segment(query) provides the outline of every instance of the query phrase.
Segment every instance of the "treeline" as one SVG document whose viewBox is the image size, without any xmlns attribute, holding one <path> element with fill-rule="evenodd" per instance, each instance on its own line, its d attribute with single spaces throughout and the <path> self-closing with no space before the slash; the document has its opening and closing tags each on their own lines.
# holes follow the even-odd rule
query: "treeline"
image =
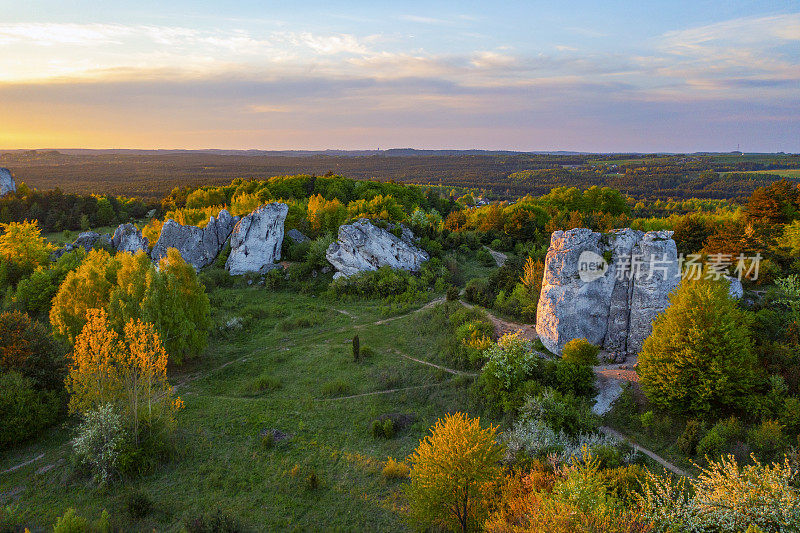
<svg viewBox="0 0 800 533">
<path fill-rule="evenodd" d="M 143 218 L 156 205 L 149 205 L 141 199 L 100 195 L 65 194 L 59 189 L 45 191 L 33 190 L 21 183 L 16 193 L 0 198 L 0 223 L 21 222 L 26 220 L 37 221 L 40 228 L 46 232 L 57 232 L 65 230 L 86 230 L 95 227 L 116 225 L 130 220 Z"/>
<path fill-rule="evenodd" d="M 17 152 L 0 155 L 0 166 L 10 167 L 19 180 L 41 189 L 59 188 L 69 192 L 87 194 L 101 192 L 111 195 L 137 196 L 156 200 L 169 193 L 175 186 L 227 185 L 234 176 L 263 180 L 276 175 L 337 173 L 359 180 L 372 180 L 485 189 L 497 198 L 509 199 L 531 194 L 540 195 L 557 186 L 574 186 L 584 188 L 594 185 L 614 187 L 636 198 L 736 198 L 749 196 L 755 188 L 781 178 L 768 174 L 742 174 L 751 171 L 800 168 L 800 156 L 779 154 L 757 155 L 701 155 L 579 154 L 557 155 L 542 154 L 452 155 L 367 155 L 357 156 L 323 155 L 286 156 L 282 155 L 232 155 L 201 153 L 68 155 L 55 152 Z"/>
</svg>

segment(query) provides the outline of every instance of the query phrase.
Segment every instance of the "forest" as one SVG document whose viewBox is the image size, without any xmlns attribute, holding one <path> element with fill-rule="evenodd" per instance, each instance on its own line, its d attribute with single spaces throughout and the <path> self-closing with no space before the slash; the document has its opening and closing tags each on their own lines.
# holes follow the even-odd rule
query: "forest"
<svg viewBox="0 0 800 533">
<path fill-rule="evenodd" d="M 405 531 L 773 532 L 800 529 L 800 186 L 775 172 L 800 168 L 797 156 L 698 155 L 682 156 L 520 155 L 326 156 L 294 157 L 192 154 L 142 156 L 12 152 L 0 158 L 25 184 L 0 202 L 0 531 L 239 531 L 313 529 Z M 709 275 L 679 284 L 639 355 L 636 374 L 607 413 L 594 412 L 603 354 L 585 339 L 573 339 L 559 358 L 525 332 L 535 323 L 550 234 L 572 228 L 670 230 L 681 254 L 696 254 L 708 263 L 718 254 L 760 256 L 758 275 L 743 278 L 744 297 L 733 299 L 724 280 Z M 240 217 L 271 201 L 288 205 L 284 231 L 298 230 L 307 240 L 283 239 L 280 268 L 234 277 L 225 269 L 230 243 L 209 266 L 196 270 L 174 248 L 154 264 L 146 249 L 132 254 L 104 246 L 52 254 L 79 231 L 113 233 L 115 225 L 132 222 L 153 248 L 167 220 L 201 228 L 224 209 Z M 399 237 L 409 228 L 429 258 L 418 272 L 381 268 L 335 279 L 325 255 L 341 226 L 363 218 Z"/>
</svg>

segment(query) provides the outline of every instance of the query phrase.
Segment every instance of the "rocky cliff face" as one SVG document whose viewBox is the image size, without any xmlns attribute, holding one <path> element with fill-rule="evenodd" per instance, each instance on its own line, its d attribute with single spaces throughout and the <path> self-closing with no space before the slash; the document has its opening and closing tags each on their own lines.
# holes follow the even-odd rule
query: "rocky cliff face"
<svg viewBox="0 0 800 533">
<path fill-rule="evenodd" d="M 288 211 L 288 205 L 281 203 L 269 203 L 262 206 L 242 218 L 235 226 L 231 235 L 231 252 L 225 266 L 232 275 L 240 275 L 252 272 L 263 273 L 270 269 L 275 267 L 275 263 L 280 260 L 284 233 L 284 224 Z"/>
<path fill-rule="evenodd" d="M 9 169 L 5 168 L 0 168 L 0 197 L 1 197 L 9 193 L 12 193 L 16 191 L 16 186 L 15 181 Z"/>
<path fill-rule="evenodd" d="M 612 352 L 637 353 L 646 337 L 650 334 L 653 318 L 668 306 L 668 295 L 680 281 L 676 246 L 669 232 L 642 232 L 630 229 L 622 229 L 603 234 L 580 228 L 567 231 L 554 231 L 546 258 L 543 282 L 537 310 L 537 333 L 547 348 L 558 354 L 566 343 L 575 338 L 583 338 Z"/>
<path fill-rule="evenodd" d="M 136 253 L 141 250 L 147 251 L 149 244 L 148 239 L 142 235 L 142 232 L 131 223 L 126 223 L 117 227 L 112 238 L 112 245 L 117 251 L 124 252 Z"/>
<path fill-rule="evenodd" d="M 182 225 L 171 219 L 167 220 L 164 225 L 159 239 L 151 253 L 152 261 L 157 262 L 166 255 L 169 248 L 176 248 L 186 262 L 199 269 L 211 263 L 218 255 L 230 235 L 234 225 L 239 220 L 231 216 L 229 212 L 223 209 L 217 217 L 211 217 L 207 225 L 203 229 L 195 226 Z"/>
<path fill-rule="evenodd" d="M 337 272 L 334 277 L 349 276 L 367 270 L 376 270 L 383 266 L 412 271 L 418 271 L 424 261 L 429 259 L 428 254 L 413 245 L 413 235 L 410 230 L 403 232 L 403 238 L 399 238 L 387 231 L 374 225 L 366 219 L 361 219 L 354 223 L 340 226 L 338 234 L 338 240 L 330 245 L 326 253 L 327 260 L 336 268 Z"/>
</svg>

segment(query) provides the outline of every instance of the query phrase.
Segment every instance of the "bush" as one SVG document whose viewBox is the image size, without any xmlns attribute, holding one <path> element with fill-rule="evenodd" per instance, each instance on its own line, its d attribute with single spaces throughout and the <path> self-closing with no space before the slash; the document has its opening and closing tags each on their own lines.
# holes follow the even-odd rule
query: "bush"
<svg viewBox="0 0 800 533">
<path fill-rule="evenodd" d="M 687 456 L 691 456 L 695 455 L 697 447 L 701 439 L 701 434 L 703 430 L 703 425 L 698 419 L 691 419 L 687 422 L 682 434 L 678 439 L 676 444 L 679 450 Z"/>
<path fill-rule="evenodd" d="M 542 361 L 538 355 L 533 349 L 531 343 L 516 333 L 501 337 L 496 344 L 487 349 L 484 353 L 487 360 L 476 383 L 482 394 L 492 407 L 498 407 L 507 412 L 516 409 L 523 400 L 517 390 L 527 381 L 541 375 Z"/>
<path fill-rule="evenodd" d="M 87 466 L 93 474 L 93 479 L 101 485 L 110 482 L 117 475 L 118 458 L 127 437 L 120 414 L 112 404 L 106 404 L 85 413 L 83 422 L 78 428 L 76 437 L 72 442 L 73 449 L 80 464 Z"/>
<path fill-rule="evenodd" d="M 483 266 L 492 267 L 497 266 L 496 262 L 493 257 L 488 251 L 484 249 L 480 249 L 476 254 L 476 258 Z"/>
<path fill-rule="evenodd" d="M 213 511 L 204 513 L 194 518 L 190 519 L 184 520 L 184 528 L 190 533 L 240 533 L 244 531 L 243 527 L 239 523 L 237 519 L 232 515 L 219 509 Z"/>
<path fill-rule="evenodd" d="M 490 291 L 488 281 L 482 277 L 469 280 L 465 288 L 465 298 L 468 302 L 485 307 L 491 307 L 494 300 L 494 296 Z"/>
<path fill-rule="evenodd" d="M 766 461 L 776 460 L 785 450 L 787 446 L 787 440 L 783 432 L 783 427 L 779 422 L 770 420 L 763 420 L 759 426 L 750 429 L 747 434 L 747 441 L 761 460 Z"/>
<path fill-rule="evenodd" d="M 564 345 L 562 352 L 562 358 L 564 361 L 580 365 L 588 365 L 592 366 L 598 364 L 598 360 L 597 356 L 600 348 L 590 343 L 585 339 L 573 339 Z"/>
<path fill-rule="evenodd" d="M 684 281 L 670 299 L 671 305 L 655 319 L 652 334 L 646 339 L 638 361 L 638 371 L 643 389 L 649 400 L 657 406 L 681 413 L 706 413 L 713 409 L 740 409 L 751 396 L 755 379 L 755 357 L 753 353 L 748 322 L 736 303 L 728 294 L 728 285 L 722 281 L 699 279 Z"/>
<path fill-rule="evenodd" d="M 520 411 L 520 420 L 527 421 L 539 421 L 556 431 L 564 431 L 568 436 L 575 437 L 582 433 L 586 434 L 596 432 L 599 426 L 599 418 L 591 412 L 591 407 L 587 401 L 568 394 L 564 394 L 551 389 L 546 389 L 534 397 L 528 398 Z"/>
<path fill-rule="evenodd" d="M 87 519 L 76 514 L 74 508 L 69 508 L 62 516 L 57 519 L 53 527 L 54 533 L 110 533 L 111 529 L 109 521 L 109 514 L 104 509 L 99 520 L 92 522 Z"/>
<path fill-rule="evenodd" d="M 562 360 L 557 360 L 555 367 L 555 371 L 553 375 L 555 379 L 554 386 L 564 393 L 570 393 L 579 396 L 593 396 L 595 391 L 594 387 L 595 377 L 592 367 L 587 365 L 581 365 Z"/>
<path fill-rule="evenodd" d="M 19 443 L 36 435 L 42 430 L 56 422 L 63 410 L 64 397 L 61 392 L 36 389 L 34 380 L 24 376 L 14 370 L 0 374 L 0 444 L 4 447 Z"/>
<path fill-rule="evenodd" d="M 726 441 L 714 427 L 701 439 L 696 448 L 698 457 L 707 457 L 711 460 L 716 460 L 723 454 L 725 447 Z"/>
<path fill-rule="evenodd" d="M 146 493 L 140 490 L 132 490 L 125 495 L 125 507 L 129 515 L 136 520 L 142 519 L 151 513 L 153 509 L 153 501 Z"/>
<path fill-rule="evenodd" d="M 405 462 L 397 461 L 389 456 L 382 470 L 383 477 L 387 479 L 404 479 L 409 477 L 410 471 L 410 467 Z"/>
<path fill-rule="evenodd" d="M 30 318 L 27 314 L 14 311 L 0 314 L 0 372 L 15 371 L 32 380 L 35 389 L 59 391 L 63 388 L 63 381 L 66 374 L 66 347 L 55 341 L 46 327 Z"/>
<path fill-rule="evenodd" d="M 446 301 L 458 301 L 460 294 L 459 288 L 454 285 L 448 285 L 446 292 Z"/>
</svg>

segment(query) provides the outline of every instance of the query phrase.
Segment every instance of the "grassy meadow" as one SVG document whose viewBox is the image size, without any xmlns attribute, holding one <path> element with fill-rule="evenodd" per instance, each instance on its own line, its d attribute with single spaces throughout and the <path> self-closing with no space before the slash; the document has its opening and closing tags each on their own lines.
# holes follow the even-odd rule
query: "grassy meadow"
<svg viewBox="0 0 800 533">
<path fill-rule="evenodd" d="M 16 510 L 45 530 L 70 506 L 84 516 L 95 518 L 106 508 L 114 523 L 128 530 L 180 530 L 187 520 L 218 509 L 237 519 L 248 530 L 359 530 L 365 523 L 383 532 L 406 529 L 398 510 L 405 504 L 400 481 L 385 479 L 381 473 L 386 457 L 406 458 L 439 415 L 467 409 L 470 376 L 452 374 L 403 356 L 444 365 L 438 355 L 440 338 L 431 333 L 425 310 L 384 320 L 376 302 L 334 302 L 290 292 L 274 292 L 256 286 L 214 290 L 210 293 L 217 326 L 204 357 L 169 377 L 187 406 L 178 413 L 178 445 L 171 460 L 135 480 L 106 489 L 96 489 L 75 476 L 68 460 L 74 420 L 54 429 L 31 445 L 17 447 L 0 457 L 0 472 L 44 453 L 44 457 L 0 477 L 0 493 L 13 494 L 26 506 Z M 414 415 L 414 422 L 391 439 L 372 438 L 371 421 L 389 412 Z M 128 503 L 132 492 L 142 493 L 152 501 L 152 511 L 140 519 L 131 515 Z M 352 360 L 351 338 L 357 333 L 366 356 L 358 364 Z M 275 428 L 290 438 L 265 444 L 260 433 Z"/>
</svg>

